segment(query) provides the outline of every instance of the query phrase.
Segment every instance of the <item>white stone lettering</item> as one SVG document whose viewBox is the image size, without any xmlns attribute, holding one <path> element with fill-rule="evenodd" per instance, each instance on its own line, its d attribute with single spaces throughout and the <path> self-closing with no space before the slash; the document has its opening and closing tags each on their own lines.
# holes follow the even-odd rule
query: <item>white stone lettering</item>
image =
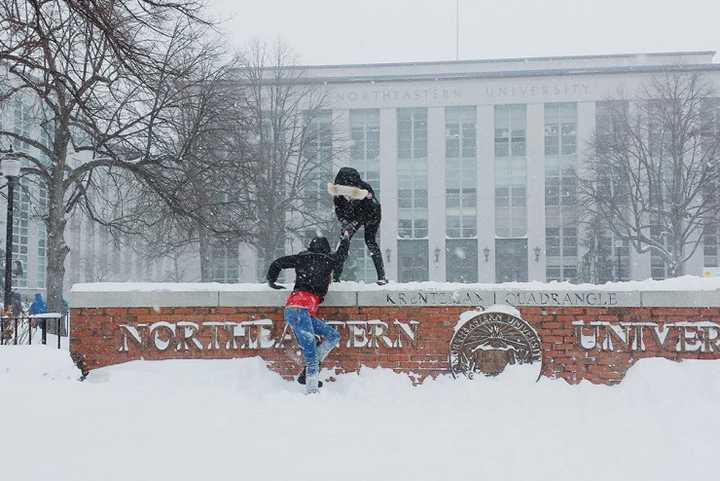
<svg viewBox="0 0 720 481">
<path fill-rule="evenodd" d="M 179 321 L 176 326 L 180 329 L 181 335 L 177 341 L 176 351 L 187 351 L 190 349 L 189 342 L 199 350 L 203 349 L 201 342 L 196 337 L 200 326 L 197 323 L 189 321 Z"/>
<path fill-rule="evenodd" d="M 167 321 L 159 321 L 152 324 L 123 324 L 119 326 L 120 335 L 118 352 L 128 352 L 135 349 L 143 350 L 150 349 L 165 351 L 173 347 L 179 352 L 205 351 L 233 351 L 253 349 L 284 349 L 290 346 L 295 346 L 295 337 L 290 326 L 283 322 L 282 330 L 278 336 L 273 336 L 275 321 L 268 318 L 248 321 L 205 321 L 183 320 L 173 322 Z M 329 322 L 341 335 L 341 345 L 351 349 L 400 349 L 407 346 L 416 348 L 420 322 L 395 320 L 390 324 L 381 320 L 360 320 L 358 321 L 335 321 Z"/>
<path fill-rule="evenodd" d="M 144 348 L 144 335 L 141 333 L 147 328 L 147 324 L 139 324 L 135 325 L 121 324 L 120 326 L 121 336 L 121 344 L 119 352 L 129 352 L 128 338 L 132 340 L 136 347 Z"/>
<path fill-rule="evenodd" d="M 164 351 L 168 349 L 174 340 L 176 332 L 176 324 L 165 321 L 159 321 L 150 325 L 149 329 L 154 345 L 157 350 Z M 164 330 L 167 337 L 164 339 L 162 335 Z"/>
<path fill-rule="evenodd" d="M 646 352 L 649 343 L 662 351 L 683 353 L 696 352 L 707 353 L 720 352 L 720 324 L 708 321 L 686 321 L 661 323 L 649 321 L 625 322 L 591 321 L 573 321 L 577 346 L 586 351 L 597 350 L 608 352 Z"/>
</svg>

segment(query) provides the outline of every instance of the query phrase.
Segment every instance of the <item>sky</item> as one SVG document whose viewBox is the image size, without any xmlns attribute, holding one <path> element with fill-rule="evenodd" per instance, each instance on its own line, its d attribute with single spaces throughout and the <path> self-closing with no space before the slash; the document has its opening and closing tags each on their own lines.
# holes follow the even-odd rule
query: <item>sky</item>
<svg viewBox="0 0 720 481">
<path fill-rule="evenodd" d="M 720 2 L 716 0 L 460 0 L 460 59 L 551 56 L 720 49 Z M 272 41 L 280 39 L 292 47 L 302 64 L 335 64 L 451 60 L 456 58 L 456 0 L 206 0 L 213 18 L 220 21 L 219 29 L 227 35 L 230 47 L 241 48 L 253 39 Z"/>
</svg>

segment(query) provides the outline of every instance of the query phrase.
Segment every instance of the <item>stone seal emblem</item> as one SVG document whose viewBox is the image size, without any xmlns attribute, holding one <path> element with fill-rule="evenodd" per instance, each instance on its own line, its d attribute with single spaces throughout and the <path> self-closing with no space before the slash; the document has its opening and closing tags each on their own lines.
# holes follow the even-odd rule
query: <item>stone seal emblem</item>
<svg viewBox="0 0 720 481">
<path fill-rule="evenodd" d="M 488 376 L 496 376 L 504 371 L 508 365 L 529 364 L 541 361 L 542 355 L 540 339 L 533 327 L 520 317 L 504 312 L 489 310 L 478 314 L 470 318 L 457 329 L 450 343 L 449 362 L 451 372 L 454 378 L 461 374 L 471 378 L 478 372 Z"/>
</svg>

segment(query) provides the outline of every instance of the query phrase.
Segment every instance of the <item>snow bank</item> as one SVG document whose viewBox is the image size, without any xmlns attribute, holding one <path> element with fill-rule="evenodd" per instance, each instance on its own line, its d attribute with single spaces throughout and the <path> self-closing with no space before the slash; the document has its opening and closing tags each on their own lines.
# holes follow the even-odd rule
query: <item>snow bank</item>
<svg viewBox="0 0 720 481">
<path fill-rule="evenodd" d="M 624 384 L 612 387 L 583 384 L 576 386 L 545 379 L 530 385 L 510 368 L 501 376 L 471 381 L 444 376 L 414 388 L 407 377 L 384 370 L 363 369 L 359 375 L 340 375 L 316 396 L 304 396 L 300 385 L 282 380 L 258 359 L 136 362 L 95 370 L 84 383 L 75 381 L 78 375 L 66 353 L 41 347 L 5 348 L 0 348 L 0 404 L 4 413 L 16 413 L 3 419 L 0 449 L 4 459 L 3 474 L 7 479 L 71 481 L 172 479 L 176 481 L 214 479 L 293 480 L 363 480 L 514 479 L 593 480 L 615 479 L 664 481 L 707 477 L 715 469 L 720 419 L 712 414 L 720 400 L 720 363 L 699 361 L 676 363 L 660 359 L 644 360 L 632 368 Z"/>
</svg>

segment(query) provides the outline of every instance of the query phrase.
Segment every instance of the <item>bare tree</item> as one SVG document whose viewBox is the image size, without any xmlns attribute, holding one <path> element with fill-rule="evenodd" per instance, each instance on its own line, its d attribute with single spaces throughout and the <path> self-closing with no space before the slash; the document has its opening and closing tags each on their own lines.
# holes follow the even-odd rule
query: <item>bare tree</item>
<svg viewBox="0 0 720 481">
<path fill-rule="evenodd" d="M 292 239 L 305 237 L 307 233 L 328 230 L 333 218 L 331 200 L 326 191 L 326 183 L 332 180 L 332 160 L 342 154 L 343 145 L 336 133 L 331 112 L 326 109 L 325 95 L 320 85 L 304 79 L 304 70 L 297 66 L 292 51 L 280 42 L 272 47 L 256 41 L 243 54 L 244 63 L 237 71 L 237 80 L 244 94 L 248 132 L 239 133 L 244 136 L 249 134 L 254 151 L 250 153 L 248 174 L 244 180 L 243 189 L 249 193 L 255 209 L 253 235 L 249 242 L 257 251 L 261 271 L 265 270 L 274 257 L 283 252 L 287 242 Z"/>
<path fill-rule="evenodd" d="M 607 109 L 605 125 L 599 125 L 592 142 L 594 157 L 579 183 L 587 216 L 604 221 L 619 240 L 628 241 L 639 254 L 651 250 L 664 258 L 670 276 L 684 274 L 684 264 L 696 251 L 701 242 L 704 223 L 718 211 L 717 189 L 719 174 L 720 137 L 710 126 L 716 104 L 713 100 L 714 90 L 702 77 L 695 73 L 671 72 L 661 77 L 653 78 L 630 103 L 615 100 L 603 103 L 602 107 Z"/>
<path fill-rule="evenodd" d="M 180 159 L 168 156 L 163 147 L 172 142 L 169 114 L 204 81 L 193 74 L 208 53 L 200 41 L 202 34 L 187 17 L 173 18 L 167 9 L 152 9 L 152 2 L 137 1 L 140 10 L 126 9 L 133 2 L 90 3 L 55 0 L 1 0 L 0 15 L 6 28 L 0 31 L 0 58 L 9 73 L 0 98 L 20 109 L 21 116 L 41 128 L 39 137 L 19 126 L 0 129 L 0 144 L 16 146 L 16 155 L 26 163 L 22 174 L 47 192 L 47 209 L 44 219 L 47 229 L 47 288 L 49 309 L 61 310 L 65 259 L 69 249 L 64 239 L 67 216 L 80 207 L 93 219 L 102 221 L 93 203 L 99 195 L 90 195 L 103 178 L 114 178 L 112 174 L 120 171 L 128 173 L 158 193 L 161 200 L 171 204 L 174 198 L 164 188 L 176 178 Z M 122 26 L 127 46 L 137 41 L 144 42 L 142 52 L 118 47 L 111 35 L 121 30 L 96 24 L 103 17 Z M 145 22 L 153 23 L 153 35 L 140 38 Z M 80 15 L 72 8 L 88 8 L 86 14 Z M 92 9 L 96 7 L 104 10 L 94 17 Z"/>
<path fill-rule="evenodd" d="M 154 190 L 144 189 L 141 182 L 130 191 L 140 195 L 123 198 L 131 207 L 132 215 L 128 216 L 132 230 L 144 240 L 145 251 L 143 255 L 150 259 L 177 258 L 191 246 L 197 246 L 199 253 L 202 282 L 211 280 L 210 268 L 211 246 L 221 240 L 236 242 L 252 240 L 255 215 L 254 200 L 247 185 L 256 164 L 255 151 L 248 141 L 247 113 L 241 91 L 232 77 L 236 65 L 235 61 L 222 63 L 219 55 L 207 59 L 200 69 L 200 77 L 204 79 L 203 83 L 177 106 L 170 121 L 173 133 L 168 137 L 175 140 L 159 147 L 168 157 L 181 159 L 172 171 L 164 171 L 164 183 Z M 163 203 L 161 196 L 173 201 Z M 113 210 L 118 207 L 109 202 Z"/>
<path fill-rule="evenodd" d="M 236 65 L 222 69 L 222 74 L 209 81 L 193 100 L 183 105 L 176 116 L 175 138 L 186 139 L 181 173 L 173 184 L 182 185 L 173 189 L 182 192 L 183 212 L 193 212 L 198 216 L 190 218 L 155 200 L 155 192 L 146 192 L 143 221 L 147 223 L 144 233 L 147 255 L 169 257 L 193 244 L 198 248 L 202 281 L 211 281 L 212 249 L 226 245 L 233 249 L 241 242 L 256 248 L 262 272 L 272 258 L 284 251 L 286 243 L 307 233 L 328 230 L 333 217 L 330 199 L 325 186 L 331 178 L 333 159 L 343 150 L 336 137 L 330 112 L 324 108 L 324 96 L 319 87 L 303 79 L 303 70 L 295 65 L 292 51 L 280 42 L 273 47 L 255 41 L 240 57 Z M 156 206 L 153 216 L 148 214 Z"/>
</svg>

